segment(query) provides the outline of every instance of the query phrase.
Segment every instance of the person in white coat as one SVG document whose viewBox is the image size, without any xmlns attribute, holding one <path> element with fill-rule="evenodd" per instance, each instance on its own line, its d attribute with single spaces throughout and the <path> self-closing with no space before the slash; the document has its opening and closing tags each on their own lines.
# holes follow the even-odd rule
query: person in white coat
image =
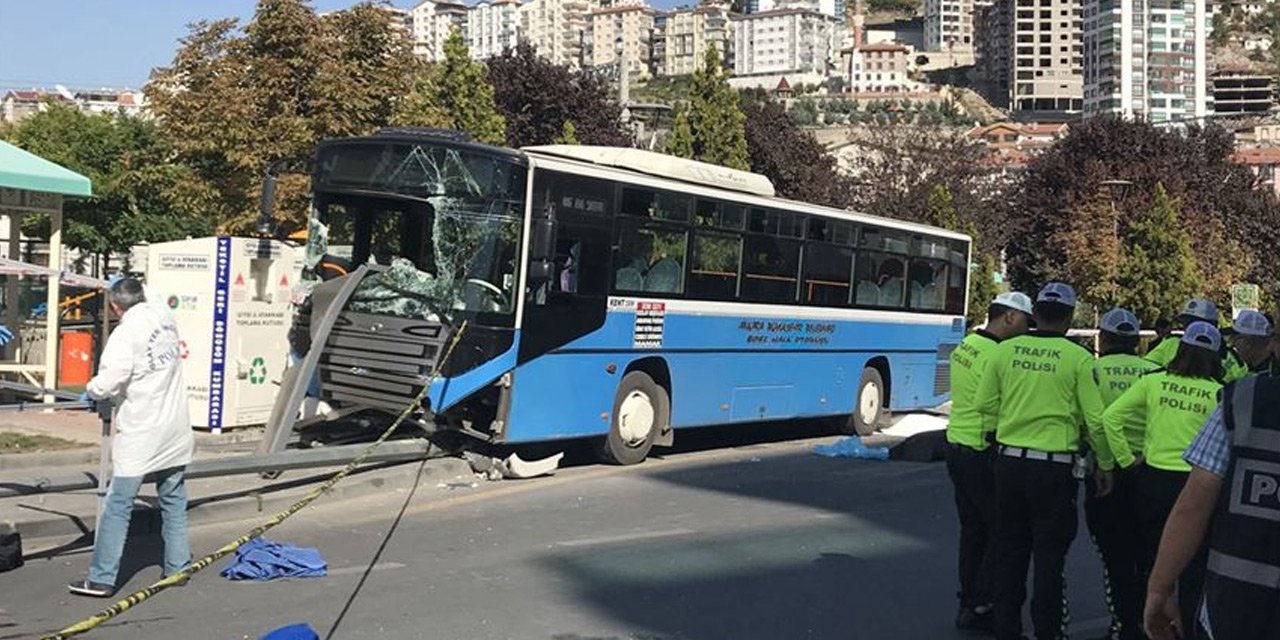
<svg viewBox="0 0 1280 640">
<path fill-rule="evenodd" d="M 72 594 L 107 598 L 115 593 L 117 575 L 127 535 L 134 501 L 145 479 L 154 479 L 161 511 L 165 577 L 183 570 L 191 560 L 187 528 L 187 497 L 184 479 L 185 468 L 191 461 L 194 445 L 189 416 L 187 393 L 183 379 L 178 329 L 170 312 L 163 304 L 148 302 L 140 281 L 126 278 L 113 283 L 108 291 L 112 310 L 122 318 L 103 348 L 98 374 L 87 384 L 86 395 L 97 400 L 109 400 L 117 405 L 112 451 L 113 473 L 96 530 L 94 552 L 87 578 L 68 585 Z"/>
</svg>

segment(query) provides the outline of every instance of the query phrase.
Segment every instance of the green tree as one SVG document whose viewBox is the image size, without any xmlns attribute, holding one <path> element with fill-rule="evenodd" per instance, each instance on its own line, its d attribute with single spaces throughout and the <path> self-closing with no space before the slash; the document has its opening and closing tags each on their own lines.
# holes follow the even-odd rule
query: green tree
<svg viewBox="0 0 1280 640">
<path fill-rule="evenodd" d="M 737 94 L 730 86 L 717 49 L 713 46 L 708 46 L 702 65 L 694 74 L 687 117 L 688 125 L 693 137 L 690 153 L 676 153 L 684 157 L 741 170 L 749 170 L 749 157 L 744 130 L 745 116 L 739 107 Z"/>
<path fill-rule="evenodd" d="M 234 19 L 195 23 L 168 67 L 157 74 L 145 89 L 161 134 L 174 149 L 175 160 L 190 167 L 218 194 L 205 213 L 221 232 L 239 232 L 252 229 L 257 218 L 258 195 L 266 165 L 279 160 L 297 161 L 309 158 L 317 141 L 326 137 L 367 134 L 385 124 L 409 92 L 418 62 L 412 54 L 412 43 L 389 21 L 383 10 L 367 2 L 320 18 L 305 0 L 259 0 L 253 19 L 243 26 Z M 305 224 L 308 186 L 306 177 L 286 175 L 281 180 L 276 197 L 285 232 Z"/>
<path fill-rule="evenodd" d="M 1162 184 L 1157 182 L 1151 207 L 1137 217 L 1131 224 L 1129 230 L 1129 250 L 1118 270 L 1116 303 L 1131 310 L 1147 325 L 1167 315 L 1201 290 L 1201 280 L 1193 254 L 1189 235 L 1179 224 L 1180 201 L 1170 196 Z"/>
<path fill-rule="evenodd" d="M 94 197 L 66 199 L 64 206 L 64 242 L 70 247 L 97 254 L 125 251 L 141 241 L 157 242 L 210 233 L 210 221 L 205 212 L 215 194 L 188 167 L 174 163 L 173 151 L 158 134 L 155 121 L 117 114 L 88 115 L 69 105 L 51 102 L 46 109 L 25 119 L 8 133 L 11 143 L 89 177 L 93 184 Z M 47 238 L 49 233 L 47 216 L 25 216 L 23 230 L 34 237 Z"/>
<path fill-rule="evenodd" d="M 671 155 L 686 158 L 694 157 L 694 138 L 686 109 L 677 106 L 673 130 L 666 140 L 666 152 Z"/>
<path fill-rule="evenodd" d="M 459 29 L 454 28 L 444 43 L 444 59 L 438 63 L 427 67 L 420 72 L 413 90 L 395 121 L 401 124 L 442 127 L 468 132 L 476 141 L 500 146 L 506 142 L 506 121 L 496 110 L 493 87 L 482 64 L 472 59 Z"/>
<path fill-rule="evenodd" d="M 987 307 L 998 292 L 994 277 L 997 267 L 996 257 L 992 253 L 979 250 L 979 234 L 976 224 L 971 220 L 963 222 L 954 205 L 952 196 L 945 185 L 936 185 L 928 200 L 926 221 L 930 224 L 954 231 L 962 231 L 972 238 L 972 262 L 967 266 L 969 279 L 968 294 L 969 300 L 967 322 L 969 326 L 977 326 L 985 322 Z"/>
<path fill-rule="evenodd" d="M 818 116 L 818 107 L 814 101 L 806 98 L 795 101 L 790 111 L 790 115 L 795 124 L 802 126 L 809 126 L 817 124 Z"/>
<path fill-rule="evenodd" d="M 1106 309 L 1116 299 L 1119 271 L 1126 252 L 1118 231 L 1117 211 L 1109 200 L 1098 196 L 1090 199 L 1073 208 L 1067 224 L 1054 238 L 1054 242 L 1064 247 L 1065 259 L 1057 278 L 1074 284 L 1081 299 L 1096 308 Z"/>
<path fill-rule="evenodd" d="M 565 120 L 562 129 L 561 134 L 554 140 L 554 144 L 560 144 L 573 145 L 580 144 L 575 127 L 572 120 Z"/>
<path fill-rule="evenodd" d="M 583 144 L 628 147 L 634 144 L 631 134 L 621 122 L 622 107 L 610 92 L 610 87 L 603 77 L 553 63 L 542 56 L 527 42 L 522 43 L 487 61 L 488 77 L 494 87 L 495 103 L 506 122 L 507 145 L 513 148 L 551 143 L 562 134 L 565 122 L 572 121 L 576 138 Z"/>
</svg>

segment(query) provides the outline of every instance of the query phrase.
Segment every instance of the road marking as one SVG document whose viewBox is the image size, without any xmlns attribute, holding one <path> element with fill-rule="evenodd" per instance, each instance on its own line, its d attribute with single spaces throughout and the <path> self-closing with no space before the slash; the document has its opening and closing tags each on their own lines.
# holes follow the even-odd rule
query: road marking
<svg viewBox="0 0 1280 640">
<path fill-rule="evenodd" d="M 682 528 L 666 530 L 634 533 L 581 539 L 558 542 L 554 546 L 565 547 L 580 547 L 606 545 L 624 542 L 689 535 L 699 533 L 695 530 Z"/>
</svg>

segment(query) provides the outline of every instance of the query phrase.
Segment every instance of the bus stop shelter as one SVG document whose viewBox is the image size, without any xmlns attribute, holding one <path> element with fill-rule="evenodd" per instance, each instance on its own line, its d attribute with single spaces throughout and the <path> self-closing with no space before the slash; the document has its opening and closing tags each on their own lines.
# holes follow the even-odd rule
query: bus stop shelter
<svg viewBox="0 0 1280 640">
<path fill-rule="evenodd" d="M 18 302 L 20 277 L 48 277 L 44 355 L 43 364 L 24 364 L 20 355 L 20 348 L 13 351 L 15 357 L 0 362 L 0 374 L 15 373 L 47 389 L 56 389 L 58 353 L 61 285 L 82 279 L 63 272 L 62 253 L 63 199 L 67 197 L 88 197 L 92 195 L 91 179 L 0 140 L 0 217 L 8 219 L 8 259 L 0 262 L 0 274 L 7 274 L 5 324 L 17 333 L 22 319 Z M 19 262 L 22 219 L 25 215 L 48 215 L 50 222 L 47 265 L 35 265 Z"/>
</svg>

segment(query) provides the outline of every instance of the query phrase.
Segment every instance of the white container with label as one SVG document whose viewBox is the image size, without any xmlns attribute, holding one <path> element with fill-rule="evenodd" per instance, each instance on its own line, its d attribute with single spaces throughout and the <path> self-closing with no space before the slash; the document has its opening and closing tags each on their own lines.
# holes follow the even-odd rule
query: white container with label
<svg viewBox="0 0 1280 640">
<path fill-rule="evenodd" d="M 169 306 L 176 318 L 183 347 L 184 377 L 189 391 L 192 427 L 212 430 L 265 424 L 270 414 L 289 355 L 287 335 L 292 315 L 290 292 L 300 279 L 302 250 L 278 241 L 222 236 L 161 243 L 149 245 L 145 275 L 148 292 Z"/>
</svg>

